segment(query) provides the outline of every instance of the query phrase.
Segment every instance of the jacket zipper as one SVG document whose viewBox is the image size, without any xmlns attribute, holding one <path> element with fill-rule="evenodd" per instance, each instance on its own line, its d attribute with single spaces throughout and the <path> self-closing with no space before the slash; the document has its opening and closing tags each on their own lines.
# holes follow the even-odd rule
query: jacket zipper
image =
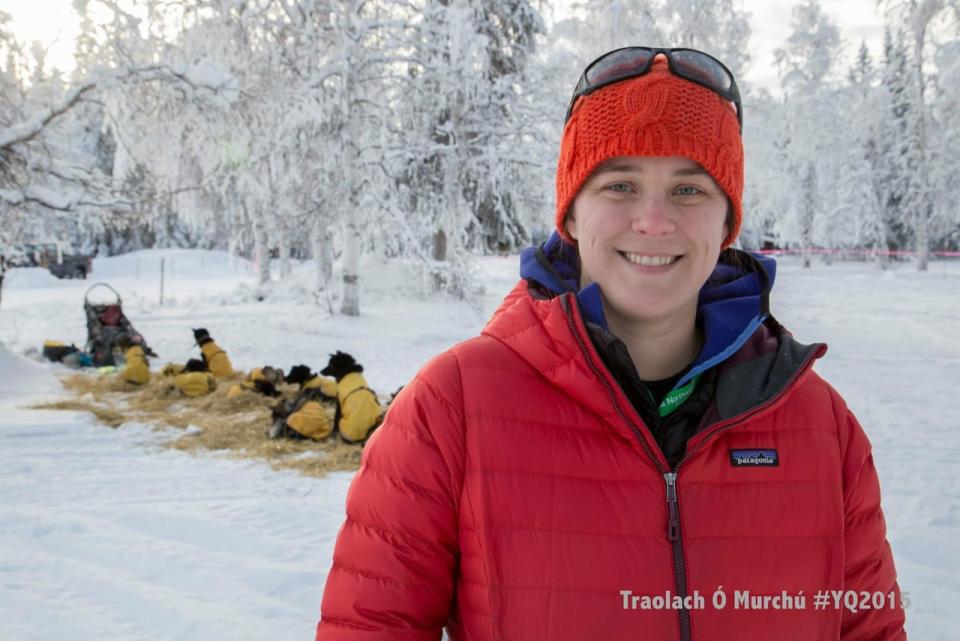
<svg viewBox="0 0 960 641">
<path fill-rule="evenodd" d="M 679 596 L 684 600 L 687 595 L 686 566 L 682 544 L 677 483 L 679 470 L 683 463 L 703 448 L 705 444 L 727 431 L 743 423 L 749 418 L 774 403 L 785 394 L 799 376 L 809 368 L 810 364 L 821 350 L 817 350 L 807 357 L 779 393 L 764 403 L 753 408 L 749 411 L 731 419 L 725 424 L 721 423 L 707 431 L 695 448 L 686 452 L 672 472 L 664 474 L 667 486 L 668 520 L 668 539 L 672 542 L 674 563 L 676 589 Z M 683 608 L 678 610 L 682 641 L 691 641 L 690 611 Z"/>
<path fill-rule="evenodd" d="M 616 401 L 615 392 L 609 382 L 594 362 L 577 327 L 568 299 L 561 299 L 567 302 L 564 306 L 568 325 L 589 367 L 602 382 L 611 398 L 619 416 L 630 429 L 667 483 L 668 520 L 667 535 L 671 545 L 673 557 L 675 588 L 678 596 L 685 601 L 686 593 L 686 581 L 685 560 L 683 552 L 679 516 L 679 507 L 676 490 L 676 472 L 669 471 L 660 461 L 650 448 L 638 427 L 626 415 Z M 689 611 L 685 608 L 678 608 L 678 619 L 682 641 L 691 641 L 691 635 Z"/>
<path fill-rule="evenodd" d="M 677 595 L 685 601 L 687 594 L 685 557 L 683 552 L 676 481 L 677 472 L 665 472 L 664 477 L 666 481 L 667 489 L 668 522 L 667 535 L 672 547 L 675 585 Z M 681 641 L 691 641 L 690 612 L 685 608 L 679 608 L 678 611 Z"/>
<path fill-rule="evenodd" d="M 683 551 L 677 482 L 680 466 L 715 437 L 742 423 L 747 419 L 774 403 L 785 394 L 799 376 L 807 370 L 810 364 L 822 351 L 822 347 L 808 356 L 783 387 L 778 394 L 748 411 L 710 428 L 693 450 L 688 450 L 677 464 L 673 471 L 668 471 L 652 451 L 637 426 L 626 415 L 616 401 L 616 394 L 609 382 L 593 361 L 576 324 L 569 298 L 564 297 L 563 304 L 568 324 L 589 367 L 602 382 L 611 398 L 617 413 L 638 440 L 650 459 L 663 476 L 666 484 L 666 494 L 668 519 L 667 528 L 667 537 L 671 544 L 673 554 L 675 587 L 677 595 L 684 601 L 687 595 L 685 555 Z M 685 608 L 678 608 L 678 613 L 681 641 L 692 641 L 689 610 Z"/>
</svg>

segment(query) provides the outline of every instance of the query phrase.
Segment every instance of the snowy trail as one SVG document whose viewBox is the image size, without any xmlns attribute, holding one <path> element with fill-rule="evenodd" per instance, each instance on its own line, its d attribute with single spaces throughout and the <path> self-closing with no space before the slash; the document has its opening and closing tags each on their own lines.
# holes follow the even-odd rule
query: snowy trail
<svg viewBox="0 0 960 641">
<path fill-rule="evenodd" d="M 49 368 L 14 358 L 0 349 L 0 634 L 0 639 L 202 639 L 206 641 L 311 637 L 350 476 L 338 473 L 321 481 L 273 471 L 262 464 L 166 450 L 159 445 L 165 435 L 133 424 L 112 431 L 79 414 L 25 410 L 22 394 L 59 394 Z M 773 313 L 803 342 L 824 341 L 831 347 L 816 369 L 841 392 L 871 438 L 882 485 L 884 510 L 902 589 L 911 595 L 906 625 L 911 639 L 954 641 L 960 638 L 960 619 L 954 614 L 960 595 L 960 488 L 954 479 L 960 454 L 954 364 L 960 359 L 959 264 L 933 263 L 929 274 L 918 274 L 909 266 L 882 273 L 873 266 L 841 263 L 804 270 L 792 261 L 781 261 L 772 299 Z M 389 273 L 368 292 L 360 319 L 321 315 L 294 287 L 268 304 L 241 300 L 236 288 L 250 284 L 243 271 L 232 275 L 208 252 L 202 262 L 181 252 L 176 257 L 182 271 L 175 303 L 157 308 L 129 267 L 134 257 L 108 259 L 97 267 L 123 294 L 128 315 L 166 360 L 176 358 L 189 343 L 189 328 L 206 322 L 240 369 L 262 364 L 321 363 L 333 348 L 349 350 L 362 360 L 374 389 L 391 390 L 406 382 L 427 359 L 457 341 L 475 334 L 515 280 L 516 258 L 484 259 L 487 289 L 478 311 L 456 301 L 410 299 Z M 40 275 L 14 272 L 4 292 L 0 337 L 14 353 L 39 345 L 45 337 L 80 340 L 84 332 L 80 299 L 87 283 L 51 281 Z M 187 273 L 190 262 L 207 265 L 204 272 Z M 140 258 L 143 277 L 155 254 Z M 300 278 L 310 281 L 309 266 L 301 266 Z"/>
<path fill-rule="evenodd" d="M 322 481 L 270 470 L 266 466 L 211 457 L 199 458 L 158 447 L 160 435 L 142 426 L 126 426 L 116 431 L 103 428 L 82 415 L 17 409 L 8 401 L 0 405 L 0 504 L 4 509 L 0 579 L 0 639 L 233 639 L 310 638 L 317 614 L 322 583 L 336 533 L 350 474 L 335 474 Z"/>
</svg>

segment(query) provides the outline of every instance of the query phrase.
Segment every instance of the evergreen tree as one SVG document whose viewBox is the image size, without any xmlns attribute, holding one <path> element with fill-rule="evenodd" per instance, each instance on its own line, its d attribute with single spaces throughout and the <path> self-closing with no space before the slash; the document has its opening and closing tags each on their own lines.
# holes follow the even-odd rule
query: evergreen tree
<svg viewBox="0 0 960 641">
<path fill-rule="evenodd" d="M 829 244 L 830 240 L 821 231 L 834 230 L 834 221 L 825 216 L 827 186 L 824 179 L 825 163 L 836 140 L 830 128 L 833 123 L 831 110 L 834 105 L 828 83 L 841 46 L 839 32 L 834 23 L 822 11 L 818 0 L 805 0 L 792 8 L 791 32 L 784 46 L 775 51 L 775 59 L 779 68 L 784 96 L 781 108 L 784 115 L 779 139 L 788 174 L 793 216 L 787 235 L 800 245 L 804 252 L 804 267 L 810 267 L 810 250 L 817 244 Z"/>
<path fill-rule="evenodd" d="M 939 223 L 947 216 L 937 201 L 934 185 L 931 181 L 935 164 L 935 155 L 930 133 L 935 124 L 931 119 L 928 86 L 932 80 L 926 66 L 931 26 L 948 13 L 952 13 L 954 18 L 960 19 L 960 0 L 886 0 L 887 18 L 896 21 L 903 27 L 896 34 L 903 45 L 896 50 L 896 82 L 894 86 L 894 115 L 905 134 L 902 140 L 906 147 L 896 156 L 896 170 L 902 190 L 900 217 L 908 222 L 916 251 L 918 270 L 924 271 L 928 268 L 929 251 Z"/>
</svg>

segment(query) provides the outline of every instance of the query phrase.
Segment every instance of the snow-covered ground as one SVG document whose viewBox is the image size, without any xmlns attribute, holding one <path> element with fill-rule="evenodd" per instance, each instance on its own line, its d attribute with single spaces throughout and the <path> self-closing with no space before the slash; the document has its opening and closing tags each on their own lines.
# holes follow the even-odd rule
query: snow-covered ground
<svg viewBox="0 0 960 641">
<path fill-rule="evenodd" d="M 389 391 L 406 382 L 430 356 L 478 331 L 517 277 L 516 258 L 482 260 L 487 292 L 476 307 L 440 298 L 411 298 L 407 271 L 370 262 L 360 318 L 351 319 L 320 313 L 308 294 L 313 279 L 310 264 L 298 266 L 292 281 L 268 291 L 266 301 L 258 301 L 249 264 L 229 265 L 223 253 L 166 249 L 97 260 L 91 281 L 58 281 L 42 270 L 12 270 L 5 281 L 0 315 L 0 427 L 0 639 L 41 640 L 203 639 L 207 641 L 311 638 L 350 474 L 339 473 L 320 480 L 272 470 L 263 464 L 163 449 L 164 433 L 128 423 L 116 431 L 96 424 L 88 415 L 23 409 L 32 402 L 60 394 L 53 367 L 15 356 L 51 337 L 81 345 L 85 337 L 82 296 L 91 283 L 104 279 L 120 291 L 127 314 L 164 361 L 182 361 L 193 351 L 190 327 L 207 327 L 240 369 L 269 363 L 286 368 L 301 361 L 319 369 L 336 348 L 353 353 L 363 365 L 372 388 Z M 804 270 L 790 259 L 782 260 L 772 302 L 773 313 L 803 342 L 826 341 L 831 349 L 816 367 L 845 397 L 871 437 L 883 488 L 884 507 L 902 589 L 909 593 L 908 628 L 911 638 L 938 641 L 960 640 L 956 603 L 960 602 L 960 487 L 952 477 L 960 454 L 960 422 L 953 401 L 958 380 L 951 366 L 960 358 L 960 264 L 934 263 L 925 275 L 908 266 L 883 273 L 871 265 L 837 264 Z M 164 306 L 159 305 L 159 259 L 165 261 Z"/>
</svg>

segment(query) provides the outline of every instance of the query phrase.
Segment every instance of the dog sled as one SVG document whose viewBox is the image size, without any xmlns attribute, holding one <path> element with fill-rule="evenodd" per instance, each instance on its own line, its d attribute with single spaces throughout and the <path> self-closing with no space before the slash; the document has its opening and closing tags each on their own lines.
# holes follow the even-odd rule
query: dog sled
<svg viewBox="0 0 960 641">
<path fill-rule="evenodd" d="M 84 296 L 84 309 L 86 317 L 87 331 L 86 351 L 91 357 L 95 367 L 115 365 L 113 351 L 119 336 L 128 335 L 135 344 L 139 344 L 147 356 L 157 356 L 148 346 L 144 338 L 133 326 L 122 310 L 122 301 L 118 292 L 106 283 L 101 282 L 90 286 Z M 106 288 L 111 292 L 115 300 L 107 303 L 95 303 L 90 300 L 90 293 L 97 288 Z"/>
</svg>

